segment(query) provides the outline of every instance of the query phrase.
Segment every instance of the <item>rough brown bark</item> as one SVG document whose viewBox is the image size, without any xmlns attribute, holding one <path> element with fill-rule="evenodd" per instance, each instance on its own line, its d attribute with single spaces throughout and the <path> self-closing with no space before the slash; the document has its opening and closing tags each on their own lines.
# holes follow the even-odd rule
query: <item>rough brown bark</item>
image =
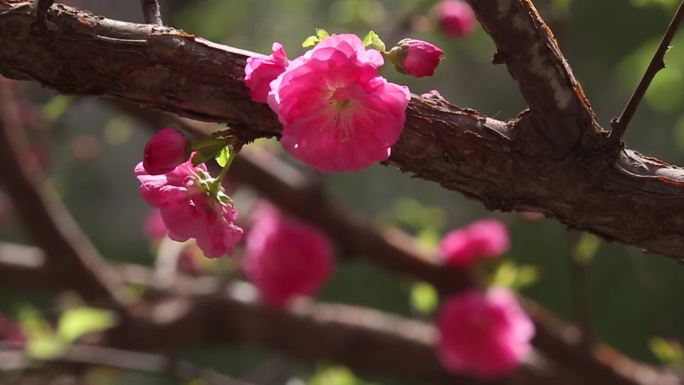
<svg viewBox="0 0 684 385">
<path fill-rule="evenodd" d="M 504 61 L 519 83 L 533 111 L 506 122 L 488 118 L 472 110 L 415 97 L 410 104 L 406 128 L 389 162 L 401 169 L 482 201 L 488 209 L 538 211 L 571 227 L 590 231 L 607 238 L 684 261 L 684 216 L 670 214 L 684 212 L 684 170 L 628 150 L 612 150 L 606 143 L 605 136 L 593 120 L 593 115 L 546 27 L 528 0 L 499 0 L 490 2 L 473 2 L 480 19 L 496 41 Z M 229 123 L 244 139 L 278 135 L 281 126 L 266 105 L 251 102 L 242 81 L 245 58 L 252 53 L 216 44 L 171 28 L 127 23 L 97 17 L 60 5 L 53 6 L 48 15 L 48 33 L 42 34 L 31 30 L 32 17 L 29 3 L 3 0 L 0 4 L 0 73 L 11 78 L 35 80 L 66 94 L 114 96 L 197 119 Z M 531 41 L 519 52 L 509 50 L 507 41 Z M 526 46 L 538 49 L 525 53 Z M 505 8 L 511 18 L 502 17 Z"/>
</svg>

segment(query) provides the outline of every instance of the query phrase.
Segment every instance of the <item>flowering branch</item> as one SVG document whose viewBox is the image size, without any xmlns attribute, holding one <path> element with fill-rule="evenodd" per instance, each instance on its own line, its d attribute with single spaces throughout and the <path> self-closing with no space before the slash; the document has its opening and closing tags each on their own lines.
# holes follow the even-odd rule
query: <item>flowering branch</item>
<svg viewBox="0 0 684 385">
<path fill-rule="evenodd" d="M 431 283 L 444 295 L 464 290 L 474 284 L 467 271 L 448 268 L 436 262 L 436 257 L 417 250 L 414 240 L 402 232 L 395 229 L 383 233 L 361 216 L 346 209 L 327 195 L 320 187 L 307 180 L 299 171 L 267 153 L 260 153 L 256 156 L 247 152 L 238 156 L 231 170 L 231 176 L 251 187 L 282 209 L 305 221 L 312 223 L 326 232 L 348 254 L 360 256 L 380 267 L 402 275 Z M 548 359 L 577 373 L 583 373 L 599 382 L 622 384 L 636 384 L 633 373 L 639 372 L 639 365 L 614 352 L 609 356 L 600 353 L 610 349 L 600 344 L 590 351 L 584 343 L 573 337 L 576 332 L 536 305 L 528 301 L 524 304 L 527 311 L 531 313 L 537 332 L 533 345 Z M 213 128 L 210 124 L 205 127 L 199 122 L 182 119 L 138 107 L 123 101 L 109 101 L 120 110 L 155 127 L 161 127 L 168 124 L 180 125 L 186 131 L 200 137 L 208 135 Z M 619 368 L 634 368 L 628 372 Z"/>
<path fill-rule="evenodd" d="M 388 163 L 481 201 L 488 209 L 538 211 L 571 227 L 590 231 L 606 238 L 684 260 L 684 218 L 665 214 L 684 211 L 684 170 L 626 149 L 618 153 L 601 150 L 608 145 L 603 132 L 596 126 L 585 99 L 555 45 L 545 48 L 538 41 L 553 42 L 552 37 L 527 0 L 500 0 L 501 7 L 524 28 L 520 31 L 511 27 L 494 34 L 495 18 L 502 24 L 511 24 L 510 20 L 498 14 L 498 8 L 478 1 L 477 14 L 498 43 L 510 70 L 514 72 L 533 111 L 505 123 L 445 102 L 414 97 L 409 106 L 406 127 Z M 253 53 L 216 44 L 171 28 L 125 23 L 99 18 L 63 5 L 50 16 L 57 30 L 49 44 L 32 37 L 30 4 L 14 0 L 9 3 L 0 3 L 0 73 L 11 78 L 36 80 L 65 93 L 85 95 L 100 94 L 123 98 L 185 116 L 228 123 L 242 141 L 279 135 L 280 126 L 268 106 L 251 102 L 243 80 L 245 59 Z M 503 39 L 513 39 L 521 38 L 527 53 L 515 56 L 516 51 L 503 50 Z M 524 71 L 525 66 L 533 69 L 543 65 L 541 73 L 554 75 L 546 79 Z M 564 132 L 556 144 L 549 146 L 553 128 Z M 545 101 L 556 91 L 562 104 L 547 105 Z M 568 147 L 578 152 L 572 161 L 566 161 Z M 559 124 L 546 124 L 557 115 Z M 583 186 L 581 191 L 567 186 Z"/>
</svg>

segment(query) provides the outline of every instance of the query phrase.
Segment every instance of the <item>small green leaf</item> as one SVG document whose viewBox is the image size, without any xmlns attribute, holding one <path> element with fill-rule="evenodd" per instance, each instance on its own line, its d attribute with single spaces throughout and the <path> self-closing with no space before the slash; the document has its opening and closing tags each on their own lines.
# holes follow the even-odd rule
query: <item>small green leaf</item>
<svg viewBox="0 0 684 385">
<path fill-rule="evenodd" d="M 385 52 L 386 48 L 386 44 L 382 41 L 377 33 L 371 30 L 366 35 L 363 39 L 363 44 L 366 46 L 371 46 L 377 49 L 382 52 Z"/>
<path fill-rule="evenodd" d="M 506 260 L 499 264 L 492 276 L 492 283 L 496 285 L 518 290 L 536 283 L 539 277 L 539 273 L 536 267 L 529 265 L 517 265 L 514 261 Z"/>
<path fill-rule="evenodd" d="M 225 167 L 227 163 L 230 156 L 230 151 L 229 146 L 224 146 L 216 157 L 215 159 L 219 166 L 221 167 Z"/>
<path fill-rule="evenodd" d="M 309 385 L 371 385 L 357 378 L 351 370 L 341 366 L 330 366 L 332 367 L 327 367 L 317 370 L 315 374 L 309 379 Z"/>
<path fill-rule="evenodd" d="M 316 38 L 320 41 L 330 36 L 329 32 L 327 30 L 320 28 L 316 28 L 315 33 L 316 31 Z"/>
<path fill-rule="evenodd" d="M 65 96 L 59 95 L 54 97 L 46 104 L 42 108 L 44 114 L 49 120 L 53 121 L 57 119 L 65 113 L 72 104 L 72 98 Z"/>
<path fill-rule="evenodd" d="M 193 142 L 191 146 L 192 151 L 197 152 L 193 158 L 193 165 L 198 165 L 207 161 L 211 159 L 216 158 L 226 145 L 226 138 L 210 137 L 196 142 Z"/>
<path fill-rule="evenodd" d="M 30 357 L 43 360 L 54 358 L 60 355 L 66 347 L 66 344 L 56 336 L 48 322 L 43 317 L 41 313 L 30 305 L 26 305 L 18 308 L 17 313 L 17 318 L 23 333 L 27 339 L 26 351 Z"/>
<path fill-rule="evenodd" d="M 72 343 L 82 336 L 94 332 L 98 332 L 106 330 L 115 326 L 117 322 L 114 313 L 99 309 L 87 307 L 81 307 L 65 311 L 60 317 L 58 325 L 57 336 L 67 343 Z"/>
<path fill-rule="evenodd" d="M 654 337 L 649 340 L 649 347 L 652 352 L 662 363 L 669 364 L 684 364 L 684 351 L 678 342 L 658 337 Z"/>
<path fill-rule="evenodd" d="M 437 308 L 439 300 L 437 291 L 433 286 L 426 282 L 417 282 L 412 286 L 410 296 L 412 307 L 419 312 L 426 315 L 432 313 Z"/>
<path fill-rule="evenodd" d="M 580 237 L 575 246 L 572 254 L 573 258 L 576 262 L 584 265 L 589 264 L 597 253 L 600 247 L 601 242 L 599 238 L 591 234 L 587 233 L 583 233 Z"/>
<path fill-rule="evenodd" d="M 317 37 L 315 36 L 310 36 L 306 38 L 302 44 L 302 47 L 307 48 L 315 46 L 318 42 L 319 41 Z"/>
</svg>

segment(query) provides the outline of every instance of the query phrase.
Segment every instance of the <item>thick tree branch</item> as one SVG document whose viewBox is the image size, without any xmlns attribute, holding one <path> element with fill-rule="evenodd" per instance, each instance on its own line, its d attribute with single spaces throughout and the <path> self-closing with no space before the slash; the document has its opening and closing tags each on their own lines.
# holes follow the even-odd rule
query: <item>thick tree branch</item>
<svg viewBox="0 0 684 385">
<path fill-rule="evenodd" d="M 553 150 L 555 159 L 568 156 L 570 152 L 579 148 L 591 150 L 598 144 L 601 138 L 598 134 L 603 132 L 596 122 L 588 101 L 559 48 L 556 40 L 551 31 L 539 15 L 531 0 L 496 0 L 490 1 L 468 0 L 481 23 L 494 41 L 498 50 L 493 61 L 497 63 L 505 63 L 512 76 L 518 83 L 520 89 L 537 121 L 535 126 L 547 139 Z"/>
<path fill-rule="evenodd" d="M 409 106 L 407 126 L 389 161 L 402 170 L 439 183 L 483 202 L 489 209 L 539 211 L 574 228 L 587 230 L 611 239 L 684 260 L 684 217 L 669 214 L 684 211 L 684 170 L 625 149 L 613 163 L 614 154 L 604 152 L 601 146 L 584 148 L 577 156 L 558 159 L 557 147 L 549 146 L 548 135 L 543 134 L 544 114 L 551 118 L 555 112 L 537 107 L 537 115 L 527 114 L 505 123 L 441 101 L 429 101 L 415 97 Z M 266 105 L 252 103 L 243 82 L 243 68 L 248 52 L 215 44 L 174 29 L 127 23 L 98 18 L 62 5 L 53 6 L 49 16 L 53 30 L 50 43 L 32 37 L 29 26 L 31 20 L 28 2 L 0 3 L 0 73 L 13 78 L 35 80 L 66 93 L 85 95 L 94 94 L 120 97 L 185 116 L 228 123 L 245 139 L 279 135 L 280 125 Z M 584 145 L 604 136 L 594 131 L 593 119 L 578 91 L 570 96 L 566 111 L 577 111 L 576 130 L 566 129 Z M 536 17 L 514 19 L 526 26 L 548 32 Z M 527 0 L 509 0 L 512 11 L 524 6 L 531 7 Z M 554 48 L 550 67 L 559 70 Z M 575 87 L 566 74 L 564 84 Z M 569 121 L 559 115 L 559 123 Z"/>
</svg>

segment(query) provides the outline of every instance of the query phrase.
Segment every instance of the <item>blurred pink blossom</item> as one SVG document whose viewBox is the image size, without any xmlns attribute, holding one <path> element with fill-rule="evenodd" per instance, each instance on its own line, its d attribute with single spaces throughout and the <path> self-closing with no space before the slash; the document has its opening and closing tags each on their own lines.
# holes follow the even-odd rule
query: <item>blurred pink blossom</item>
<svg viewBox="0 0 684 385">
<path fill-rule="evenodd" d="M 164 238 L 168 232 L 167 228 L 162 217 L 161 212 L 158 208 L 152 211 L 145 217 L 143 225 L 143 231 L 146 237 L 153 242 L 157 242 Z"/>
<path fill-rule="evenodd" d="M 466 227 L 454 230 L 448 233 L 443 239 L 440 244 L 440 253 L 444 261 L 452 266 L 460 268 L 466 268 L 481 259 L 490 259 L 498 257 L 505 253 L 510 248 L 510 242 L 508 232 L 506 227 L 502 222 L 492 219 L 488 219 L 475 222 Z"/>
<path fill-rule="evenodd" d="M 451 37 L 459 38 L 467 36 L 474 31 L 476 24 L 476 19 L 471 7 L 465 1 L 459 0 L 444 0 L 436 6 L 437 15 L 439 24 L 443 33 Z"/>
<path fill-rule="evenodd" d="M 438 314 L 437 325 L 440 334 L 438 346 L 438 355 L 444 366 L 455 374 L 468 374 L 485 380 L 505 375 L 514 369 L 531 349 L 530 343 L 535 331 L 533 323 L 517 302 L 515 295 L 503 288 L 491 288 L 484 294 L 473 290 L 446 298 Z"/>
<path fill-rule="evenodd" d="M 269 205 L 261 205 L 254 212 L 255 223 L 247 236 L 243 264 L 247 276 L 255 285 L 266 302 L 275 306 L 283 306 L 295 297 L 313 295 L 327 279 L 332 271 L 334 262 L 332 247 L 327 237 L 319 230 L 308 225 L 285 219 L 276 209 Z"/>
</svg>

